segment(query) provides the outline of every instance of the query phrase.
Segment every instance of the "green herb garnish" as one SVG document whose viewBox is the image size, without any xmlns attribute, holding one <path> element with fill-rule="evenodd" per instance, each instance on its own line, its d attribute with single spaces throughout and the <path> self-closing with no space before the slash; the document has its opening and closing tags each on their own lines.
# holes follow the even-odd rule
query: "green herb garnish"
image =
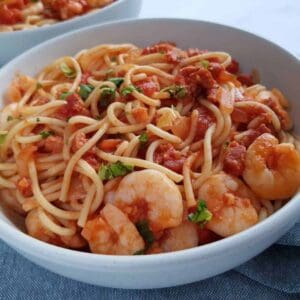
<svg viewBox="0 0 300 300">
<path fill-rule="evenodd" d="M 141 220 L 135 224 L 137 229 L 145 241 L 146 243 L 146 248 L 149 248 L 154 241 L 155 240 L 154 237 L 153 233 L 150 228 L 147 220 Z"/>
<path fill-rule="evenodd" d="M 40 118 L 38 116 L 36 119 L 36 122 L 40 122 Z"/>
<path fill-rule="evenodd" d="M 201 226 L 202 226 L 212 219 L 212 213 L 207 209 L 206 202 L 203 200 L 199 200 L 196 211 L 194 213 L 190 213 L 188 216 L 189 221 L 196 223 Z"/>
<path fill-rule="evenodd" d="M 206 60 L 203 60 L 200 62 L 202 66 L 206 69 L 210 66 L 209 65 L 210 62 Z"/>
<path fill-rule="evenodd" d="M 163 89 L 163 91 L 168 92 L 170 95 L 170 97 L 176 98 L 178 99 L 183 98 L 187 95 L 187 91 L 186 87 L 182 86 L 175 85 Z"/>
<path fill-rule="evenodd" d="M 13 117 L 9 115 L 7 118 L 7 121 L 12 121 L 13 119 Z"/>
<path fill-rule="evenodd" d="M 94 86 L 89 84 L 80 84 L 79 94 L 82 99 L 85 100 L 89 97 L 90 93 L 94 90 Z"/>
<path fill-rule="evenodd" d="M 148 142 L 149 138 L 147 132 L 142 132 L 140 136 L 139 137 L 139 141 L 142 146 L 143 146 Z"/>
<path fill-rule="evenodd" d="M 60 69 L 67 78 L 75 78 L 76 74 L 75 75 L 75 70 L 71 68 L 65 63 L 64 62 L 60 64 Z"/>
<path fill-rule="evenodd" d="M 100 107 L 105 108 L 115 99 L 116 90 L 112 88 L 106 87 L 102 88 L 101 87 L 100 102 Z"/>
<path fill-rule="evenodd" d="M 74 94 L 71 92 L 63 92 L 62 94 L 61 92 L 60 99 L 62 100 L 66 100 L 66 99 L 68 96 Z"/>
<path fill-rule="evenodd" d="M 123 176 L 133 171 L 134 167 L 134 166 L 122 163 L 123 162 L 118 161 L 115 163 L 111 163 L 106 165 L 102 164 L 99 169 L 98 173 L 99 177 L 103 180 L 108 180 L 112 179 L 116 177 Z"/>
<path fill-rule="evenodd" d="M 0 134 L 0 145 L 2 145 L 5 141 L 7 134 Z"/>
<path fill-rule="evenodd" d="M 39 133 L 41 135 L 42 139 L 45 139 L 51 135 L 54 135 L 54 132 L 52 131 L 43 131 Z"/>
<path fill-rule="evenodd" d="M 107 79 L 111 82 L 112 82 L 119 88 L 124 81 L 124 78 L 120 77 L 113 77 L 115 78 L 111 78 Z"/>
<path fill-rule="evenodd" d="M 128 96 L 130 94 L 134 91 L 142 92 L 142 90 L 138 87 L 132 86 L 134 85 L 130 85 L 126 87 L 121 90 L 121 94 L 124 96 Z"/>
</svg>

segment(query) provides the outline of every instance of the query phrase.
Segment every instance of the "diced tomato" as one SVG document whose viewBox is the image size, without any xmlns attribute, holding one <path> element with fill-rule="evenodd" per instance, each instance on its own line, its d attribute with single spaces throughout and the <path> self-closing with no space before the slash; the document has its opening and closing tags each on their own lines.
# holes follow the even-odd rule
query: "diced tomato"
<svg viewBox="0 0 300 300">
<path fill-rule="evenodd" d="M 58 109 L 57 113 L 57 117 L 63 119 L 67 119 L 73 116 L 79 115 L 90 116 L 90 114 L 89 110 L 85 107 L 83 102 L 78 94 L 74 93 L 75 94 L 68 95 L 66 98 L 67 103 Z"/>
<path fill-rule="evenodd" d="M 208 70 L 203 67 L 188 66 L 181 69 L 180 72 L 185 78 L 185 80 L 189 85 L 189 83 L 199 85 L 204 88 L 209 89 L 207 88 L 212 88 L 216 83 L 209 70 Z"/>
<path fill-rule="evenodd" d="M 0 8 L 0 24 L 11 25 L 13 25 L 19 22 L 23 21 L 23 18 L 21 10 L 14 8 L 8 8 L 7 5 L 1 5 Z"/>
<path fill-rule="evenodd" d="M 105 139 L 101 141 L 100 141 L 98 145 L 99 149 L 104 150 L 102 151 L 110 152 L 114 151 L 117 147 L 122 141 L 121 139 Z"/>
<path fill-rule="evenodd" d="M 160 53 L 165 54 L 168 62 L 173 63 L 177 63 L 181 61 L 182 59 L 187 57 L 187 53 L 178 48 L 175 47 L 177 46 L 173 43 L 167 42 L 161 42 L 159 43 L 154 45 L 143 49 L 142 54 L 143 55 L 145 55 L 155 53 Z"/>
<path fill-rule="evenodd" d="M 138 123 L 142 123 L 148 121 L 149 119 L 148 111 L 147 108 L 143 107 L 137 107 L 132 110 L 132 114 L 134 118 Z"/>
<path fill-rule="evenodd" d="M 225 71 L 224 70 L 223 66 L 220 63 L 212 62 L 210 63 L 209 64 L 208 69 L 211 73 L 214 79 L 217 80 L 218 80 L 219 75 L 220 77 L 221 72 Z"/>
<path fill-rule="evenodd" d="M 241 74 L 237 76 L 237 79 L 242 85 L 251 86 L 255 83 L 253 83 L 253 79 L 252 75 Z"/>
<path fill-rule="evenodd" d="M 17 183 L 16 186 L 17 188 L 24 197 L 29 197 L 33 195 L 32 189 L 32 185 L 31 180 L 27 177 L 23 176 Z"/>
<path fill-rule="evenodd" d="M 44 142 L 43 145 L 43 150 L 48 153 L 62 153 L 63 147 L 64 141 L 63 143 L 63 138 L 59 136 L 50 136 L 40 142 Z"/>
<path fill-rule="evenodd" d="M 154 161 L 159 164 L 164 166 L 176 172 L 182 172 L 182 168 L 184 163 L 186 159 L 186 155 L 183 154 L 175 149 L 173 145 L 169 143 L 165 143 L 167 144 L 161 144 L 157 149 L 154 155 Z"/>
<path fill-rule="evenodd" d="M 243 172 L 245 167 L 246 147 L 243 145 L 235 141 L 234 141 L 229 144 L 229 145 L 225 152 L 224 157 L 224 171 L 235 176 L 241 176 Z"/>
<path fill-rule="evenodd" d="M 138 81 L 135 84 L 136 87 L 140 88 L 145 95 L 150 97 L 152 96 L 154 92 L 158 92 L 159 90 L 159 86 L 157 82 L 156 82 L 152 76 L 151 77 L 147 77 L 146 79 Z"/>
<path fill-rule="evenodd" d="M 226 72 L 227 71 L 233 74 L 237 74 L 239 71 L 239 65 L 238 61 L 237 61 L 233 59 L 232 58 L 231 64 L 226 68 Z"/>
<path fill-rule="evenodd" d="M 212 114 L 210 110 L 209 110 L 205 107 L 200 107 L 199 109 L 198 107 L 199 116 L 198 114 L 198 119 L 196 135 L 196 139 L 198 140 L 203 139 L 208 128 L 215 122 L 215 118 Z"/>
<path fill-rule="evenodd" d="M 96 147 L 94 146 L 88 150 L 83 156 L 83 159 L 87 161 L 93 168 L 97 170 L 99 169 L 100 163 L 96 154 Z M 75 136 L 72 142 L 71 149 L 73 153 L 77 152 L 80 148 L 84 146 L 88 140 L 84 132 L 78 132 Z"/>
<path fill-rule="evenodd" d="M 160 42 L 158 43 L 153 45 L 149 47 L 144 48 L 142 52 L 142 55 L 144 55 L 161 52 L 167 53 L 165 52 L 172 50 L 175 46 L 176 48 L 176 44 L 169 42 Z"/>
</svg>

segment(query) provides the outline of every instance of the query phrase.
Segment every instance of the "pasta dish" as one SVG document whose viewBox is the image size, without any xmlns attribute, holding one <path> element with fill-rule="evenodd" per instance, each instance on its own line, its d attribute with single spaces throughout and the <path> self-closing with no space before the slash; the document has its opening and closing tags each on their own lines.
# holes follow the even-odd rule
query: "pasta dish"
<svg viewBox="0 0 300 300">
<path fill-rule="evenodd" d="M 291 133 L 292 121 L 287 111 L 288 101 L 277 88 L 269 89 L 259 83 L 256 71 L 249 75 L 241 71 L 238 62 L 227 53 L 190 48 L 184 51 L 171 42 L 161 42 L 143 49 L 131 44 L 106 44 L 80 51 L 77 55 L 61 57 L 46 67 L 35 77 L 18 73 L 5 93 L 5 105 L 0 114 L 0 200 L 24 216 L 27 233 L 34 238 L 59 246 L 102 254 L 125 255 L 151 254 L 181 250 L 209 243 L 238 233 L 262 221 L 284 205 L 297 191 L 300 185 L 300 164 L 299 143 Z"/>
<path fill-rule="evenodd" d="M 111 4 L 115 0 L 0 0 L 0 32 L 7 32 L 28 29 L 52 24 L 57 22 L 66 20 L 84 14 Z"/>
</svg>

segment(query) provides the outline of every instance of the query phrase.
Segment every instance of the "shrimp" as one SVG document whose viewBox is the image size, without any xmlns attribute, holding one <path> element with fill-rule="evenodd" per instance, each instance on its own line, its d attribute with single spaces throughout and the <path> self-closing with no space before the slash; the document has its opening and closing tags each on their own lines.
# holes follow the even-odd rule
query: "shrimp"
<svg viewBox="0 0 300 300">
<path fill-rule="evenodd" d="M 278 140 L 272 135 L 268 133 L 264 133 L 255 140 L 249 147 L 246 152 L 245 169 L 243 173 L 243 177 L 245 181 L 254 192 L 260 197 L 269 200 L 280 200 L 288 198 L 294 195 L 300 186 L 300 154 L 295 148 L 293 144 L 287 143 L 283 143 L 279 144 Z"/>
<path fill-rule="evenodd" d="M 224 173 L 221 173 L 210 176 L 199 189 L 198 197 L 205 200 L 208 208 L 213 214 L 212 219 L 206 224 L 206 228 L 223 237 L 231 236 L 252 226 L 258 222 L 258 215 L 255 206 L 259 209 L 255 196 L 249 188 L 241 181 L 239 179 Z"/>
<path fill-rule="evenodd" d="M 25 224 L 28 234 L 33 237 L 42 241 L 59 246 L 73 248 L 82 248 L 86 245 L 86 241 L 77 233 L 72 236 L 65 236 L 63 237 L 56 234 L 46 228 L 41 222 L 39 218 L 37 209 L 33 209 L 27 215 L 25 220 Z M 76 224 L 70 224 L 74 226 Z M 50 214 L 48 217 L 51 218 Z"/>
<path fill-rule="evenodd" d="M 88 241 L 90 248 L 93 253 L 126 255 L 131 255 L 138 251 L 145 249 L 145 244 L 143 239 L 134 225 L 123 212 L 113 205 L 108 203 L 101 211 L 98 217 L 87 222 L 82 231 L 82 236 Z"/>
<path fill-rule="evenodd" d="M 179 226 L 169 229 L 166 230 L 160 242 L 160 248 L 161 248 L 163 252 L 168 252 L 181 250 L 190 248 L 198 246 L 199 241 L 198 234 L 197 225 L 194 224 L 188 221 L 183 221 Z"/>
<path fill-rule="evenodd" d="M 124 177 L 121 181 L 117 189 L 112 203 L 124 212 L 128 216 L 131 221 L 135 223 L 142 220 L 148 220 L 150 228 L 154 233 L 168 228 L 176 227 L 182 222 L 183 212 L 183 203 L 181 194 L 177 186 L 164 174 L 155 170 L 143 170 L 134 172 Z"/>
</svg>

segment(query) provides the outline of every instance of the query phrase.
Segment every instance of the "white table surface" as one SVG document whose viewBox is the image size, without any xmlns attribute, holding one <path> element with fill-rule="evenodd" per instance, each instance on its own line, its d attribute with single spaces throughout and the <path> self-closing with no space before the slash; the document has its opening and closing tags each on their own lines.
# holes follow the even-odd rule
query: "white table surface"
<svg viewBox="0 0 300 300">
<path fill-rule="evenodd" d="M 296 55 L 300 57 L 300 0 L 144 0 L 140 16 L 141 18 L 160 17 L 167 17 L 184 18 L 204 20 L 225 24 L 249 31 L 266 38 L 276 43 Z"/>
</svg>

